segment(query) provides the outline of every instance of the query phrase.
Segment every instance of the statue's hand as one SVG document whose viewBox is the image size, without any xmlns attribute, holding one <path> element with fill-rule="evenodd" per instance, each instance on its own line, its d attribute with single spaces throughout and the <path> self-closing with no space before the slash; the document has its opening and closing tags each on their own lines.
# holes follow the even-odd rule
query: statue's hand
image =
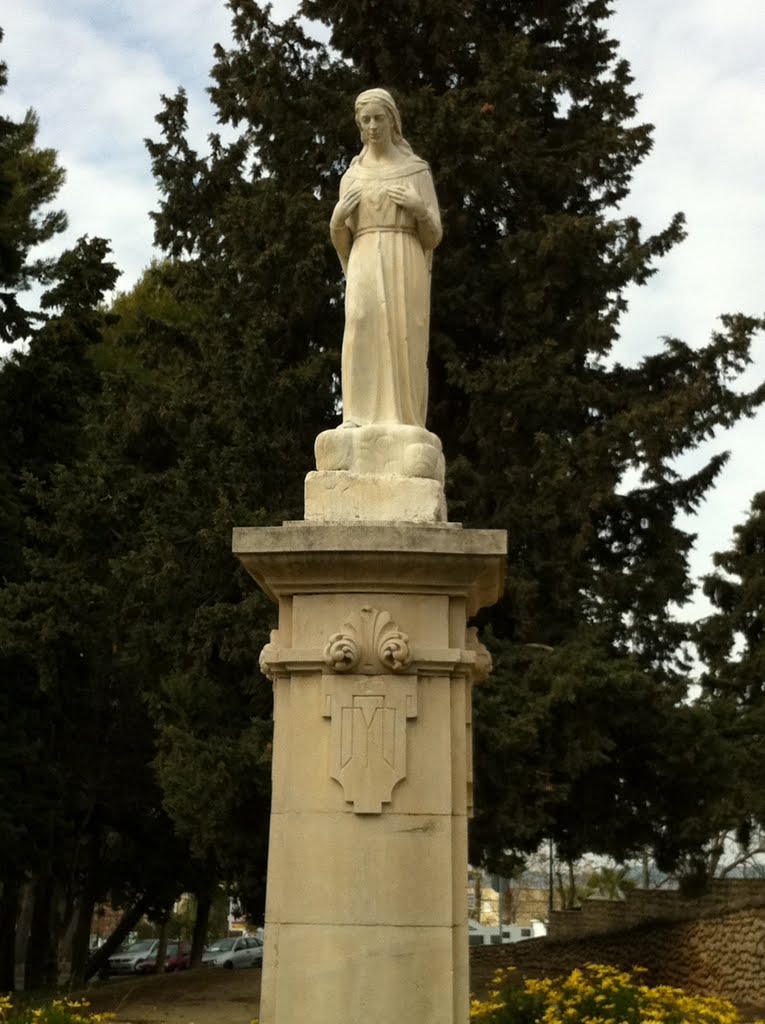
<svg viewBox="0 0 765 1024">
<path fill-rule="evenodd" d="M 345 222 L 358 204 L 361 196 L 361 186 L 357 185 L 350 188 L 338 201 L 334 208 L 331 219 L 330 224 L 331 229 L 339 229 L 345 226 Z"/>
<path fill-rule="evenodd" d="M 387 191 L 388 196 L 394 203 L 413 215 L 417 219 L 421 219 L 427 215 L 427 208 L 425 203 L 420 195 L 412 185 L 404 186 L 392 186 Z"/>
</svg>

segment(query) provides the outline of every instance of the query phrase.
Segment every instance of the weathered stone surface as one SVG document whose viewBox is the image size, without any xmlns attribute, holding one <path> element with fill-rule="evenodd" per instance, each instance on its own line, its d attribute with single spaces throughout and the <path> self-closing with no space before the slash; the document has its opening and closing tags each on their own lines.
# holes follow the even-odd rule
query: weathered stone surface
<svg viewBox="0 0 765 1024">
<path fill-rule="evenodd" d="M 351 428 L 377 424 L 401 424 L 424 428 L 427 405 L 427 368 L 432 250 L 440 243 L 442 232 L 437 200 L 428 164 L 415 155 L 403 136 L 398 110 L 388 91 L 371 88 L 357 98 L 354 111 L 364 146 L 341 179 L 339 199 L 331 217 L 330 234 L 346 276 L 345 323 L 342 360 L 343 421 Z"/>
<path fill-rule="evenodd" d="M 279 624 L 262 653 L 261 666 L 274 683 L 273 783 L 261 1020 L 266 1024 L 302 1024 L 308 1005 L 317 1024 L 394 1020 L 399 1024 L 466 1024 L 468 1013 L 467 824 L 472 794 L 471 687 L 488 672 L 489 656 L 467 624 L 468 614 L 497 599 L 503 586 L 505 534 L 448 527 L 382 524 L 346 525 L 305 523 L 236 532 L 234 550 L 250 573 L 279 604 Z"/>
<path fill-rule="evenodd" d="M 355 926 L 339 927 L 284 924 L 272 927 L 272 954 L 279 964 L 279 972 L 270 976 L 264 969 L 261 993 L 261 1021 L 284 1020 L 305 1022 L 307 1013 L 312 1020 L 336 1024 L 367 1024 L 392 1021 L 401 1024 L 445 1024 L 454 1020 L 467 1021 L 469 997 L 466 972 L 454 968 L 454 961 L 463 958 L 463 930 L 422 926 L 377 927 Z M 455 1004 L 465 1009 L 458 1017 L 454 1015 Z"/>
<path fill-rule="evenodd" d="M 444 495 L 444 460 L 439 439 L 425 429 L 428 389 L 427 369 L 432 251 L 441 239 L 440 215 L 428 164 L 414 154 L 402 134 L 399 113 L 389 92 L 371 88 L 356 98 L 356 118 L 364 146 L 341 179 L 339 199 L 331 217 L 330 234 L 346 276 L 345 315 L 341 373 L 343 426 L 320 434 L 315 443 L 317 473 L 311 473 L 305 483 L 305 519 L 330 522 L 366 520 L 375 521 L 443 522 L 447 519 Z"/>
<path fill-rule="evenodd" d="M 464 613 L 468 616 L 495 602 L 504 585 L 506 532 L 465 530 L 457 524 L 427 525 L 396 523 L 329 524 L 296 522 L 279 527 L 237 528 L 233 531 L 233 552 L 272 600 L 297 594 L 390 593 L 447 594 L 453 602 L 460 596 L 465 602 Z M 462 646 L 463 636 L 453 646 Z"/>
<path fill-rule="evenodd" d="M 310 472 L 305 479 L 305 521 L 332 522 L 385 522 L 442 523 L 446 521 L 446 506 L 442 484 L 436 480 L 398 475 L 362 475 L 349 472 Z"/>
<path fill-rule="evenodd" d="M 765 906 L 722 912 L 710 912 L 709 903 L 696 908 L 704 915 L 693 921 L 644 923 L 628 930 L 566 939 L 536 939 L 498 947 L 479 947 L 472 950 L 473 965 L 486 977 L 493 969 L 514 965 L 522 972 L 534 976 L 559 976 L 590 962 L 610 964 L 624 970 L 639 966 L 647 971 L 640 979 L 651 985 L 670 985 L 701 995 L 726 997 L 741 1007 L 756 1007 L 759 1015 L 765 1004 L 765 972 L 761 969 L 765 945 Z M 755 882 L 765 890 L 765 880 Z M 763 895 L 754 893 L 753 898 L 760 901 Z"/>
<path fill-rule="evenodd" d="M 436 480 L 443 486 L 445 469 L 441 443 L 437 436 L 423 428 L 404 424 L 384 423 L 349 428 L 341 427 L 318 434 L 315 444 L 316 463 L 318 471 L 347 471 L 354 474 L 389 476 L 393 475 Z"/>
</svg>

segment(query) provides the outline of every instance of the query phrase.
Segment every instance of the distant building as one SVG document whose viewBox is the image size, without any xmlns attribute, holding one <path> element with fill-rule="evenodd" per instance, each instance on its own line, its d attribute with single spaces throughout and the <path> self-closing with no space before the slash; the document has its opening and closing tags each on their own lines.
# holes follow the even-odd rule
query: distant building
<svg viewBox="0 0 765 1024">
<path fill-rule="evenodd" d="M 467 889 L 468 915 L 477 927 L 472 930 L 476 935 L 484 929 L 494 930 L 497 935 L 500 924 L 500 908 L 503 936 L 503 941 L 516 941 L 546 933 L 545 923 L 549 915 L 549 891 L 545 880 L 528 872 L 518 881 L 510 881 L 471 870 L 468 879 Z M 554 908 L 559 904 L 558 894 L 554 892 Z"/>
</svg>

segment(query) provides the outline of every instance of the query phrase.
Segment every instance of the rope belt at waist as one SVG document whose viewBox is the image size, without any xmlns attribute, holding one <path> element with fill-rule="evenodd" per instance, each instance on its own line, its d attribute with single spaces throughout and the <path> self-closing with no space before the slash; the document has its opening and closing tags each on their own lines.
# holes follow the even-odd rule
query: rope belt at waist
<svg viewBox="0 0 765 1024">
<path fill-rule="evenodd" d="M 392 232 L 417 235 L 416 228 L 392 226 L 380 226 L 378 227 L 365 227 L 355 232 L 353 236 L 355 239 L 365 234 L 373 233 Z"/>
</svg>

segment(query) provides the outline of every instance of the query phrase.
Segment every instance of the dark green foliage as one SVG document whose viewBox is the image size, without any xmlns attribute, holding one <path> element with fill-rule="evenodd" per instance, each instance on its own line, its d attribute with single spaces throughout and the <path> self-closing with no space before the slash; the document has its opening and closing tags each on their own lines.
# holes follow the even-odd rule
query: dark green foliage
<svg viewBox="0 0 765 1024">
<path fill-rule="evenodd" d="M 100 863 L 109 860 L 108 850 L 97 851 L 119 812 L 119 787 L 112 767 L 122 729 L 109 666 L 111 631 L 105 609 L 103 572 L 67 523 L 67 507 L 84 496 L 65 491 L 68 474 L 88 450 L 85 426 L 101 385 L 88 355 L 89 345 L 99 338 L 104 316 L 97 308 L 118 277 L 103 239 L 82 240 L 50 265 L 52 287 L 42 300 L 49 311 L 25 351 L 15 350 L 0 370 L 0 431 L 9 442 L 2 469 L 15 499 L 14 531 L 8 534 L 0 595 L 0 667 L 8 708 L 1 721 L 3 812 L 0 841 L 0 879 L 5 886 L 31 878 L 35 885 L 35 909 L 27 984 L 46 984 L 55 967 L 57 931 L 63 923 L 51 908 L 70 904 L 88 882 L 101 894 L 109 883 L 95 878 Z"/>
<path fill-rule="evenodd" d="M 0 597 L 2 656 L 13 672 L 9 758 L 28 761 L 46 745 L 32 802 L 1 819 L 8 867 L 35 871 L 55 840 L 60 872 L 81 847 L 93 854 L 78 883 L 147 905 L 160 918 L 180 885 L 208 889 L 213 876 L 236 884 L 253 914 L 262 906 L 269 788 L 270 692 L 256 661 L 276 612 L 230 555 L 231 529 L 299 518 L 315 435 L 337 422 L 343 282 L 327 229 L 340 177 L 358 146 L 352 98 L 371 84 L 390 87 L 400 104 L 406 137 L 432 163 L 446 235 L 434 259 L 430 426 L 445 442 L 451 520 L 509 530 L 508 589 L 500 605 L 479 617 L 495 658 L 495 674 L 476 693 L 476 802 L 472 857 L 495 865 L 551 836 L 565 859 L 589 850 L 621 858 L 650 845 L 667 866 L 687 861 L 726 816 L 726 761 L 738 722 L 735 710 L 686 705 L 688 629 L 671 614 L 692 595 L 687 559 L 694 537 L 677 525 L 678 514 L 695 512 L 726 459 L 717 455 L 686 479 L 675 460 L 759 405 L 765 392 L 736 390 L 759 320 L 728 315 L 705 346 L 666 340 L 660 352 L 631 367 L 616 361 L 625 288 L 645 282 L 684 232 L 681 215 L 652 237 L 626 211 L 632 171 L 651 149 L 650 126 L 638 124 L 630 71 L 605 29 L 609 6 L 600 0 L 489 2 L 304 0 L 301 13 L 329 25 L 333 49 L 312 40 L 303 20 L 278 24 L 253 0 L 231 0 L 234 45 L 217 49 L 211 94 L 225 131 L 202 156 L 188 145 L 184 91 L 163 102 L 159 139 L 147 142 L 161 199 L 153 217 L 162 259 L 105 314 L 99 300 L 115 281 L 104 242 L 83 240 L 60 260 L 44 307 L 55 311 L 32 346 L 0 372 L 0 419 L 14 442 L 0 489 L 0 513 L 15 539 L 3 549 L 6 589 Z M 45 225 L 7 234 L 21 262 Z M 173 860 L 146 853 L 154 835 Z M 55 158 L 35 170 L 50 183 Z M 28 727 L 35 715 L 46 723 L 41 735 Z M 24 509 L 13 496 L 22 480 Z"/>
<path fill-rule="evenodd" d="M 30 335 L 35 317 L 20 304 L 18 293 L 26 290 L 33 284 L 49 279 L 52 260 L 30 259 L 31 250 L 65 229 L 66 218 L 63 212 L 44 209 L 55 198 L 64 180 L 64 172 L 58 165 L 55 150 L 36 148 L 38 119 L 30 109 L 20 123 L 0 115 L 0 342 L 13 343 Z M 0 61 L 0 93 L 7 84 L 7 65 Z M 0 28 L 0 42 L 4 36 Z"/>
<path fill-rule="evenodd" d="M 715 571 L 704 578 L 704 592 L 717 610 L 699 624 L 696 641 L 707 671 L 702 676 L 703 699 L 718 722 L 720 733 L 727 738 L 731 754 L 726 770 L 734 785 L 726 803 L 718 812 L 724 828 L 736 830 L 742 847 L 747 847 L 756 826 L 765 827 L 765 777 L 762 764 L 763 739 L 765 735 L 765 491 L 754 495 L 747 519 L 734 529 L 734 539 L 731 549 L 714 555 Z"/>
<path fill-rule="evenodd" d="M 709 670 L 703 681 L 705 690 L 712 695 L 732 698 L 740 708 L 753 710 L 765 704 L 765 490 L 754 496 L 747 519 L 734 530 L 734 542 L 731 549 L 713 556 L 717 571 L 705 577 L 704 591 L 717 610 L 701 624 L 697 639 L 701 653 Z"/>
<path fill-rule="evenodd" d="M 151 270 L 133 311 L 126 296 L 107 314 L 102 303 L 118 277 L 103 239 L 81 239 L 74 248 L 42 266 L 26 259 L 33 244 L 48 237 L 59 220 L 36 222 L 37 203 L 48 202 L 62 178 L 44 178 L 41 168 L 55 169 L 55 153 L 34 164 L 34 119 L 31 113 L 16 155 L 7 147 L 5 169 L 14 183 L 0 225 L 17 257 L 4 263 L 8 287 L 22 288 L 35 275 L 49 284 L 29 347 L 14 352 L 0 369 L 0 431 L 7 442 L 0 477 L 0 512 L 5 526 L 0 600 L 0 672 L 4 681 L 1 757 L 0 878 L 4 913 L 14 920 L 19 881 L 32 879 L 36 897 L 27 983 L 46 984 L 55 965 L 57 937 L 66 921 L 53 908 L 67 907 L 80 915 L 72 968 L 82 981 L 93 902 L 109 895 L 115 905 L 129 905 L 162 918 L 183 888 L 209 887 L 216 863 L 195 860 L 165 810 L 154 763 L 157 752 L 156 711 L 165 674 L 188 657 L 173 625 L 191 623 L 195 608 L 204 606 L 223 566 L 229 600 L 236 567 L 207 507 L 195 514 L 208 464 L 216 458 L 207 433 L 211 403 L 195 399 L 205 390 L 179 341 L 190 319 L 202 323 L 203 313 L 190 314 Z M 144 557 L 159 560 L 163 585 L 148 593 L 147 608 L 139 604 L 147 587 L 130 570 L 146 571 Z M 13 985 L 12 931 L 2 930 L 2 984 Z M 5 309 L 18 339 L 31 323 L 5 295 Z M 144 654 L 140 648 L 150 616 L 163 624 Z M 137 353 L 147 327 L 156 351 Z M 209 636 L 202 625 L 197 630 L 198 646 L 207 648 Z M 214 506 L 222 496 L 212 480 L 207 493 Z M 191 394 L 182 389 L 184 377 L 195 382 Z M 125 312 L 123 338 L 115 321 Z M 188 513 L 185 523 L 173 499 Z"/>
<path fill-rule="evenodd" d="M 113 308 L 122 317 L 96 355 L 101 364 L 127 366 L 128 374 L 112 377 L 102 410 L 99 464 L 110 464 L 107 488 L 130 517 L 130 528 L 119 537 L 110 565 L 111 585 L 119 596 L 118 671 L 139 681 L 155 734 L 154 763 L 163 792 L 163 805 L 199 860 L 238 886 L 253 912 L 262 912 L 267 830 L 271 696 L 259 673 L 257 658 L 273 614 L 265 597 L 256 593 L 230 553 L 232 525 L 265 522 L 266 494 L 290 516 L 300 491 L 280 493 L 280 479 L 294 486 L 285 467 L 294 434 L 271 435 L 263 419 L 269 399 L 254 403 L 246 387 L 263 377 L 260 346 L 238 337 L 205 291 L 190 301 L 186 289 L 199 268 L 169 263 L 153 266 L 130 295 L 119 298 Z M 269 400 L 279 404 L 278 386 Z"/>
<path fill-rule="evenodd" d="M 651 127 L 639 124 L 629 68 L 605 30 L 609 6 L 600 0 L 458 4 L 413 0 L 387 4 L 304 0 L 299 13 L 328 25 L 332 49 L 317 42 L 297 17 L 278 25 L 254 0 L 231 0 L 234 44 L 217 50 L 211 92 L 221 122 L 238 131 L 230 144 L 214 136 L 208 160 L 191 151 L 185 139 L 185 96 L 167 99 L 159 119 L 164 138 L 149 145 L 163 201 L 155 217 L 158 243 L 173 257 L 184 257 L 185 291 L 218 311 L 199 357 L 210 370 L 233 358 L 250 377 L 272 441 L 268 495 L 261 507 L 274 512 L 289 493 L 299 514 L 299 483 L 310 462 L 310 440 L 330 419 L 342 324 L 340 273 L 327 241 L 327 225 L 341 175 L 358 146 L 352 98 L 371 84 L 392 88 L 401 109 L 405 136 L 432 165 L 446 232 L 433 266 L 430 426 L 445 442 L 451 520 L 510 531 L 508 589 L 502 604 L 479 620 L 491 624 L 498 669 L 492 681 L 477 693 L 475 859 L 499 859 L 508 847 L 531 849 L 550 832 L 572 858 L 588 848 L 623 856 L 646 842 L 659 841 L 657 790 L 671 792 L 673 729 L 683 730 L 687 629 L 671 612 L 693 593 L 687 562 L 694 537 L 676 525 L 677 514 L 696 511 L 726 458 L 717 455 L 688 479 L 676 472 L 675 459 L 758 406 L 765 392 L 739 393 L 732 384 L 748 363 L 751 338 L 761 323 L 745 316 L 727 316 L 705 347 L 667 339 L 662 350 L 631 368 L 614 361 L 626 286 L 644 283 L 684 232 L 681 214 L 655 236 L 645 236 L 627 209 L 631 174 L 651 148 Z M 272 457 L 292 437 L 286 464 Z M 235 398 L 220 396 L 235 422 Z"/>
<path fill-rule="evenodd" d="M 20 123 L 0 115 L 0 343 L 12 344 L 28 340 L 39 317 L 27 312 L 20 300 L 20 292 L 49 281 L 54 271 L 52 259 L 35 259 L 33 253 L 36 246 L 49 240 L 66 226 L 65 214 L 46 210 L 63 184 L 64 176 L 53 150 L 41 150 L 36 145 L 38 121 L 31 109 Z M 21 572 L 21 545 L 25 507 L 18 497 L 20 467 L 30 460 L 45 462 L 49 453 L 45 450 L 53 440 L 52 436 L 36 437 L 37 403 L 52 399 L 66 402 L 65 396 L 58 399 L 44 391 L 47 381 L 43 381 L 39 398 L 34 373 L 18 367 L 0 364 L 0 434 L 3 456 L 0 466 L 0 582 L 16 578 Z M 0 94 L 7 84 L 7 65 L 0 61 Z"/>
</svg>

